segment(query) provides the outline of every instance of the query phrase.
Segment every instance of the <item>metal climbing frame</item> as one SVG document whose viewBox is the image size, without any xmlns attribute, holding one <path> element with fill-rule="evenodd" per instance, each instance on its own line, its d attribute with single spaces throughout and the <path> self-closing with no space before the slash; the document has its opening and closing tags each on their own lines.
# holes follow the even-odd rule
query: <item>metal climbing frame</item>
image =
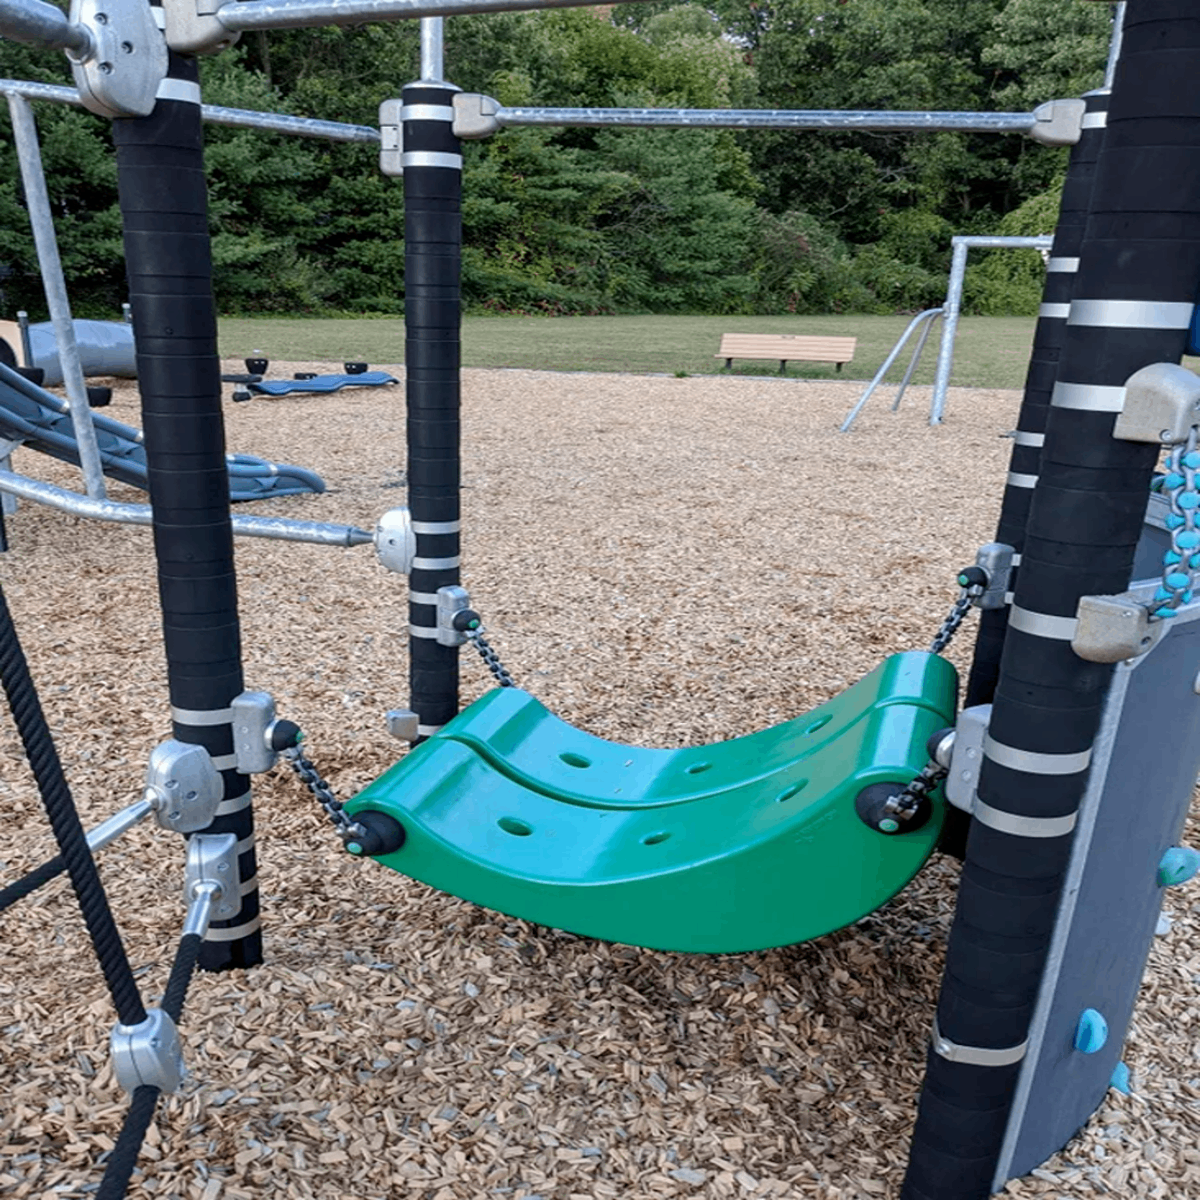
<svg viewBox="0 0 1200 1200">
<path fill-rule="evenodd" d="M 934 380 L 929 423 L 934 426 L 942 421 L 953 362 L 953 354 L 959 319 L 968 253 L 970 249 L 1031 248 L 1048 253 L 1053 243 L 1052 236 L 964 236 L 952 237 L 952 259 L 946 298 L 941 307 L 927 310 L 914 317 L 840 427 L 841 432 L 848 431 L 910 339 L 920 327 L 921 332 L 909 364 L 892 404 L 892 411 L 897 411 L 934 324 L 940 317 L 944 321 Z M 1051 258 L 1047 270 L 1063 270 Z"/>
</svg>

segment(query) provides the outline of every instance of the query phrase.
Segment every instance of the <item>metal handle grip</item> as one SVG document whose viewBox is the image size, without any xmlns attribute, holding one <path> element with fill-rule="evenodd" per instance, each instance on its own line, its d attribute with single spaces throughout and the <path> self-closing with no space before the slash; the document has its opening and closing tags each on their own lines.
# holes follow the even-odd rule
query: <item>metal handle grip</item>
<svg viewBox="0 0 1200 1200">
<path fill-rule="evenodd" d="M 83 26 L 71 24 L 63 12 L 43 0 L 0 0 L 0 35 L 15 41 L 50 49 L 68 50 L 80 57 L 87 57 L 91 48 L 91 36 Z"/>
</svg>

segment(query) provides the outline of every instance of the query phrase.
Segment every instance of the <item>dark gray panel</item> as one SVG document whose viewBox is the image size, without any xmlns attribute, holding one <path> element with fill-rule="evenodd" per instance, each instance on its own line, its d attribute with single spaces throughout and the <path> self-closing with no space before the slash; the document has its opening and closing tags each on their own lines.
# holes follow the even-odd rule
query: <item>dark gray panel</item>
<svg viewBox="0 0 1200 1200">
<path fill-rule="evenodd" d="M 1023 1176 L 1060 1149 L 1093 1113 L 1102 1100 L 1122 1050 L 1164 896 L 1157 883 L 1157 866 L 1165 850 L 1178 842 L 1200 763 L 1200 698 L 1193 689 L 1200 662 L 1200 619 L 1175 625 L 1130 678 L 1053 1003 L 1037 1062 L 1027 1064 L 1035 1073 L 1008 1177 Z M 1090 1055 L 1073 1050 L 1073 1040 L 1080 1013 L 1090 1006 L 1105 1015 L 1110 1037 L 1102 1050 Z"/>
</svg>

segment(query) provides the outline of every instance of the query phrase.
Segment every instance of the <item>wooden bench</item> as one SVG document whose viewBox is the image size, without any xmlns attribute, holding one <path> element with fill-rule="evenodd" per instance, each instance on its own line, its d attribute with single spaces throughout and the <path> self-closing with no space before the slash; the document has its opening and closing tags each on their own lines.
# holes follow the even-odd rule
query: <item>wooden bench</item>
<svg viewBox="0 0 1200 1200">
<path fill-rule="evenodd" d="M 784 373 L 788 361 L 833 362 L 839 372 L 844 362 L 852 361 L 857 339 L 853 337 L 810 336 L 798 335 L 770 335 L 727 333 L 722 336 L 719 350 L 714 357 L 725 358 L 725 370 L 731 370 L 733 358 L 774 359 L 780 361 L 780 373 Z"/>
</svg>

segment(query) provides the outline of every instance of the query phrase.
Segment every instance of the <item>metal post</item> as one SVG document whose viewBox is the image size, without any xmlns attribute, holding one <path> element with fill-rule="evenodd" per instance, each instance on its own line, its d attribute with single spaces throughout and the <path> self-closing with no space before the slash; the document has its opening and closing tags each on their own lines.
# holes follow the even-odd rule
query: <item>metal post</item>
<svg viewBox="0 0 1200 1200">
<path fill-rule="evenodd" d="M 428 17 L 420 19 L 420 78 L 422 82 L 442 82 L 444 69 L 444 19 L 440 17 Z"/>
<path fill-rule="evenodd" d="M 454 88 L 447 84 L 421 81 L 404 87 L 400 118 L 403 124 L 403 177 L 405 212 L 405 344 L 409 505 L 416 539 L 416 553 L 410 575 L 410 706 L 418 715 L 418 735 L 428 737 L 458 713 L 459 647 L 437 641 L 437 590 L 460 582 L 460 298 L 462 154 L 452 129 Z"/>
<path fill-rule="evenodd" d="M 936 366 L 929 423 L 933 426 L 942 422 L 946 396 L 952 367 L 954 346 L 960 312 L 963 286 L 968 250 L 968 246 L 964 240 L 956 237 L 952 239 L 952 261 L 947 293 L 943 306 L 943 326 Z"/>
<path fill-rule="evenodd" d="M 1122 47 L 1123 30 L 1126 8 L 1126 0 L 1120 0 L 1114 6 L 1109 52 L 1105 70 L 1105 74 L 1102 89 L 1107 91 L 1111 90 Z"/>
<path fill-rule="evenodd" d="M 946 298 L 943 305 L 943 330 L 938 356 L 932 396 L 929 424 L 936 425 L 942 422 L 953 361 L 954 346 L 960 313 L 964 279 L 968 252 L 972 248 L 1028 248 L 1048 250 L 1052 247 L 1052 236 L 1013 237 L 964 235 L 952 237 L 952 262 Z"/>
<path fill-rule="evenodd" d="M 215 922 L 207 935 L 199 963 L 206 970 L 251 966 L 262 960 L 253 819 L 249 779 L 234 769 L 231 701 L 244 690 L 214 301 L 197 62 L 171 53 L 167 80 L 149 117 L 114 120 L 113 129 L 142 408 L 147 467 L 174 737 L 209 750 L 222 774 L 225 792 L 215 820 L 203 833 L 234 833 L 239 843 L 239 878 L 250 883 L 235 918 Z"/>
<path fill-rule="evenodd" d="M 914 331 L 923 323 L 927 322 L 925 333 L 931 328 L 934 321 L 944 311 L 939 308 L 924 311 L 913 318 L 882 364 L 858 401 L 849 413 L 840 427 L 840 432 L 847 432 L 873 393 L 882 382 L 886 374 L 898 357 Z M 909 379 L 906 373 L 905 382 Z"/>
<path fill-rule="evenodd" d="M 937 318 L 941 316 L 941 309 L 936 309 L 931 311 L 922 329 L 907 368 L 899 386 L 891 408 L 894 413 L 898 411 L 904 394 L 911 380 Z"/>
<path fill-rule="evenodd" d="M 62 11 L 43 0 L 5 0 L 0 7 L 0 37 L 37 46 L 46 49 L 59 49 L 71 51 L 78 57 L 85 57 L 92 49 L 92 40 L 88 31 L 80 25 L 72 25 Z"/>
<path fill-rule="evenodd" d="M 57 245 L 34 119 L 29 103 L 20 95 L 9 93 L 7 97 L 24 188 L 45 294 L 53 325 L 87 496 L 102 499 L 106 494 L 101 460 L 87 394 L 87 388 L 77 347 L 67 291 Z"/>
</svg>

